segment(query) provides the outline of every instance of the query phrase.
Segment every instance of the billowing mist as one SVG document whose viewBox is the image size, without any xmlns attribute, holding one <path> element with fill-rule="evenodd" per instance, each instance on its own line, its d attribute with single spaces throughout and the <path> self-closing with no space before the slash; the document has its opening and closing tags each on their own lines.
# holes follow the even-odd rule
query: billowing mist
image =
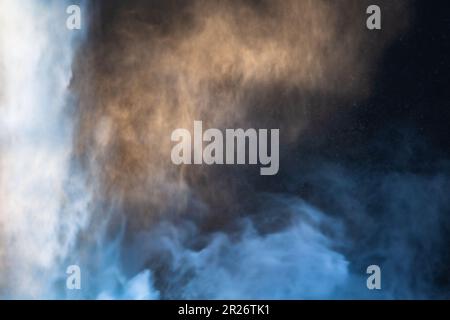
<svg viewBox="0 0 450 320">
<path fill-rule="evenodd" d="M 419 10 L 409 1 L 382 1 L 383 29 L 377 33 L 366 30 L 366 1 L 287 0 L 203 1 L 94 1 L 82 3 L 83 21 L 82 30 L 68 30 L 65 24 L 68 1 L 0 0 L 0 297 L 9 298 L 132 299 L 292 299 L 381 298 L 423 298 L 448 297 L 448 252 L 450 168 L 447 156 L 415 122 L 392 117 L 388 108 L 413 104 L 425 108 L 419 100 L 403 100 L 380 84 L 402 65 L 388 62 L 393 47 L 415 30 Z M 170 160 L 172 130 L 191 127 L 197 119 L 212 128 L 278 128 L 280 132 L 280 172 L 273 176 L 259 176 L 259 169 L 251 166 L 175 165 Z M 366 267 L 379 264 L 383 273 L 382 291 L 368 291 Z M 82 273 L 81 290 L 66 290 L 66 267 L 78 264 Z"/>
</svg>

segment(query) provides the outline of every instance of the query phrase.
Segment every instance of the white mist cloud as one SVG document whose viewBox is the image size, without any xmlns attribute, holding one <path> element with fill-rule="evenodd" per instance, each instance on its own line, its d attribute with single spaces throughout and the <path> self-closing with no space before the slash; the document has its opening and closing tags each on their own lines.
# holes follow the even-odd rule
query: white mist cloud
<svg viewBox="0 0 450 320">
<path fill-rule="evenodd" d="M 66 188 L 69 177 L 72 143 L 72 124 L 68 114 L 71 99 L 68 88 L 72 75 L 71 67 L 77 34 L 71 32 L 65 27 L 66 1 L 0 0 L 0 81 L 2 85 L 0 97 L 0 198 L 0 222 L 2 229 L 0 240 L 4 249 L 1 265 L 2 280 L 1 285 L 8 297 L 37 298 L 52 297 L 51 288 L 52 280 L 58 273 L 58 263 L 67 253 L 67 249 L 76 232 L 62 229 L 65 221 L 79 221 L 71 225 L 77 227 L 83 223 L 83 216 L 75 209 L 62 215 L 62 209 L 68 196 Z M 79 180 L 74 177 L 70 182 L 72 190 Z M 79 206 L 81 201 L 75 201 L 69 205 Z"/>
<path fill-rule="evenodd" d="M 243 230 L 236 233 L 217 233 L 207 236 L 201 233 L 192 225 L 161 224 L 141 237 L 133 247 L 139 249 L 149 261 L 163 261 L 164 270 L 159 283 L 162 298 L 189 299 L 296 299 L 335 298 L 343 295 L 342 288 L 352 284 L 353 279 L 350 274 L 349 263 L 343 254 L 334 249 L 335 245 L 323 231 L 325 229 L 341 232 L 339 223 L 327 217 L 321 212 L 298 199 L 278 198 L 281 203 L 280 210 L 289 210 L 292 214 L 292 222 L 288 227 L 268 233 L 259 233 L 255 224 L 248 219 L 239 220 Z M 198 241 L 207 243 L 199 249 L 191 246 Z"/>
<path fill-rule="evenodd" d="M 119 291 L 113 292 L 102 292 L 96 297 L 100 300 L 112 300 L 116 299 L 135 300 L 154 300 L 159 299 L 159 292 L 153 288 L 153 281 L 151 272 L 149 270 L 145 270 L 140 273 L 134 277 L 126 281 L 120 289 L 119 287 Z"/>
<path fill-rule="evenodd" d="M 195 275 L 182 291 L 184 298 L 245 299 L 297 299 L 330 298 L 336 296 L 338 287 L 345 284 L 348 277 L 348 263 L 343 255 L 333 251 L 329 247 L 329 240 L 317 230 L 305 224 L 299 222 L 285 231 L 260 237 L 249 228 L 240 241 L 233 243 L 226 235 L 217 236 L 208 247 L 199 252 L 184 251 L 179 253 L 183 255 L 184 268 L 192 268 Z"/>
</svg>

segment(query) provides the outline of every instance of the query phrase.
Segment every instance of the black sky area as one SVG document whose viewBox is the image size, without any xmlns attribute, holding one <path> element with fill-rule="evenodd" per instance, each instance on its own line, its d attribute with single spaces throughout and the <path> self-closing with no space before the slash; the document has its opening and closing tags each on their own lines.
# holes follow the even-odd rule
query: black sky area
<svg viewBox="0 0 450 320">
<path fill-rule="evenodd" d="M 407 143 L 414 143 L 415 139 L 423 140 L 429 156 L 421 155 L 423 163 L 418 158 L 414 165 L 426 170 L 427 161 L 437 160 L 436 157 L 450 157 L 450 112 L 449 108 L 450 94 L 449 86 L 450 82 L 450 5 L 448 1 L 410 1 L 413 8 L 413 16 L 411 25 L 406 33 L 400 33 L 383 55 L 381 61 L 375 66 L 379 68 L 370 99 L 361 103 L 357 103 L 357 107 L 350 112 L 346 112 L 336 116 L 336 124 L 331 126 L 329 145 L 324 148 L 332 154 L 343 154 L 356 161 L 373 156 L 389 164 L 392 154 L 382 154 L 387 150 L 380 150 L 374 154 L 372 141 L 382 139 L 386 146 Z M 348 145 L 350 156 L 346 155 L 342 147 Z"/>
</svg>

